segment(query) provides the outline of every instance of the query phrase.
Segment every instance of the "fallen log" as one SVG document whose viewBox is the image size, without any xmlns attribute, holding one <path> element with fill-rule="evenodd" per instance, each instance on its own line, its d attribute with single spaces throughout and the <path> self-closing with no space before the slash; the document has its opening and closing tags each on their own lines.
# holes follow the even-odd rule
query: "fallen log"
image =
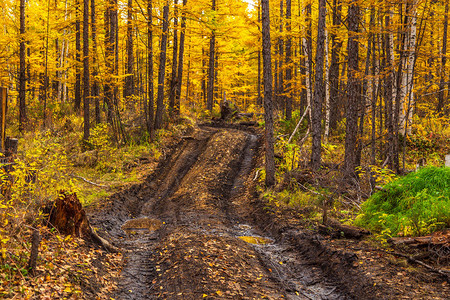
<svg viewBox="0 0 450 300">
<path fill-rule="evenodd" d="M 366 235 L 368 235 L 371 233 L 369 231 L 364 229 L 349 225 L 346 225 L 339 222 L 339 221 L 332 218 L 327 218 L 326 222 L 324 225 L 320 224 L 318 229 L 322 232 L 339 236 L 344 236 L 342 237 L 348 238 L 359 239 Z"/>
<path fill-rule="evenodd" d="M 443 231 L 435 232 L 433 235 L 414 237 L 394 237 L 388 240 L 391 244 L 396 245 L 407 245 L 413 247 L 418 247 L 434 245 L 435 246 L 442 246 L 450 248 L 450 230 L 445 230 L 447 231 Z"/>
<path fill-rule="evenodd" d="M 68 235 L 76 236 L 95 243 L 101 246 L 106 250 L 112 252 L 118 252 L 119 250 L 114 246 L 95 232 L 90 225 L 85 212 L 80 202 L 75 193 L 72 194 L 61 191 L 59 197 L 53 202 L 44 208 L 44 213 L 48 216 L 46 220 L 46 226 L 55 228 L 63 234 Z"/>
</svg>

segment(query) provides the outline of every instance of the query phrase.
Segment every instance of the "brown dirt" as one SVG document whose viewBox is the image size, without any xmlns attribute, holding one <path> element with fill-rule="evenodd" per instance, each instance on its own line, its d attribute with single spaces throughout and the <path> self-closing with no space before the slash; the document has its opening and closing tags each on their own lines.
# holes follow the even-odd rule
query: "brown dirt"
<svg viewBox="0 0 450 300">
<path fill-rule="evenodd" d="M 103 207 L 90 213 L 91 224 L 96 227 L 116 245 L 124 250 L 124 266 L 117 288 L 111 297 L 117 299 L 199 299 L 206 298 L 239 299 L 390 299 L 402 298 L 394 283 L 389 282 L 395 275 L 386 280 L 376 274 L 392 274 L 393 266 L 382 263 L 387 269 L 366 268 L 365 262 L 372 262 L 371 252 L 364 252 L 361 242 L 333 240 L 301 227 L 298 216 L 291 211 L 284 215 L 271 210 L 269 205 L 258 198 L 254 188 L 255 166 L 260 163 L 262 148 L 261 136 L 256 128 L 239 125 L 226 125 L 218 123 L 201 126 L 180 140 L 165 157 L 154 172 L 144 182 L 113 195 Z M 163 222 L 153 230 L 134 228 L 125 233 L 121 228 L 128 220 L 143 217 Z M 238 236 L 252 236 L 270 238 L 274 243 L 262 245 L 252 245 L 241 240 Z M 435 276 L 432 288 L 438 291 L 428 295 L 442 298 L 448 287 Z M 414 286 L 408 296 L 416 297 L 423 294 L 413 294 Z M 410 284 L 426 286 L 417 280 Z"/>
</svg>

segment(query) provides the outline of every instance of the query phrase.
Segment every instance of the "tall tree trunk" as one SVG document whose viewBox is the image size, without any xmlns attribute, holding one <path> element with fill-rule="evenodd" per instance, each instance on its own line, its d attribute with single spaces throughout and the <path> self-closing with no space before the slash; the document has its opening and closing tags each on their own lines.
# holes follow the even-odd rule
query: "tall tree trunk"
<svg viewBox="0 0 450 300">
<path fill-rule="evenodd" d="M 322 99 L 324 95 L 324 83 L 323 79 L 324 57 L 325 31 L 326 4 L 325 0 L 319 0 L 319 8 L 318 31 L 317 40 L 315 80 L 314 96 L 312 104 L 312 113 L 311 128 L 312 136 L 311 159 L 311 168 L 317 171 L 320 167 L 321 161 L 321 132 L 322 110 Z"/>
<path fill-rule="evenodd" d="M 97 32 L 96 19 L 95 0 L 91 0 L 91 31 L 93 47 L 92 48 L 93 54 L 92 58 L 93 68 L 92 77 L 93 81 L 92 86 L 91 95 L 95 105 L 95 121 L 97 124 L 101 123 L 100 107 L 99 98 L 99 85 L 97 75 L 98 77 L 97 54 Z"/>
<path fill-rule="evenodd" d="M 348 9 L 348 57 L 348 81 L 347 85 L 348 101 L 346 111 L 346 131 L 345 146 L 344 169 L 348 176 L 355 174 L 356 160 L 356 156 L 358 120 L 358 110 L 360 107 L 360 85 L 358 77 L 359 46 L 357 36 L 359 29 L 360 12 L 357 4 L 357 0 L 352 0 Z"/>
<path fill-rule="evenodd" d="M 276 105 L 278 110 L 284 111 L 285 101 L 284 91 L 283 68 L 284 55 L 283 24 L 283 19 L 284 13 L 283 4 L 283 0 L 280 0 L 280 19 L 279 28 L 278 47 L 278 73 L 275 75 L 278 76 L 278 84 L 276 90 Z"/>
<path fill-rule="evenodd" d="M 183 72 L 184 54 L 185 39 L 186 23 L 186 14 L 185 9 L 187 4 L 187 0 L 183 0 L 183 9 L 181 23 L 180 41 L 178 65 L 178 72 L 177 76 L 178 76 L 176 89 L 175 90 L 175 114 L 179 116 L 180 108 L 180 103 L 182 83 Z"/>
<path fill-rule="evenodd" d="M 178 23 L 178 0 L 174 0 L 174 23 L 173 39 L 172 66 L 170 86 L 169 99 L 169 110 L 171 114 L 173 114 L 175 110 L 175 96 L 176 92 L 175 90 L 177 86 L 177 62 L 178 40 L 178 29 L 177 31 Z"/>
<path fill-rule="evenodd" d="M 88 141 L 90 133 L 90 117 L 89 113 L 90 105 L 90 90 L 89 81 L 90 77 L 89 66 L 89 0 L 84 0 L 83 11 L 83 72 L 83 94 L 84 116 L 84 132 L 83 139 Z"/>
<path fill-rule="evenodd" d="M 306 37 L 302 39 L 303 50 L 305 58 L 305 74 L 306 96 L 306 107 L 311 107 L 312 98 L 313 94 L 312 89 L 312 31 L 311 8 L 311 0 L 309 0 L 305 7 L 307 28 L 306 33 Z M 311 113 L 311 108 L 309 111 L 309 116 L 310 122 L 312 118 Z"/>
<path fill-rule="evenodd" d="M 43 126 L 45 129 L 47 122 L 47 101 L 49 86 L 48 64 L 49 41 L 50 19 L 50 1 L 48 1 L 47 8 L 46 32 L 45 51 L 45 59 L 44 74 L 44 78 L 43 99 Z"/>
<path fill-rule="evenodd" d="M 148 108 L 147 125 L 147 129 L 149 133 L 150 140 L 153 140 L 154 136 L 154 99 L 153 76 L 154 71 L 153 68 L 153 40 L 152 17 L 152 0 L 148 0 L 147 5 L 147 9 L 148 19 L 147 23 L 148 43 L 147 53 L 148 65 Z"/>
<path fill-rule="evenodd" d="M 258 61 L 257 88 L 257 104 L 258 106 L 262 106 L 261 86 L 261 51 L 259 47 L 258 50 Z M 258 0 L 258 21 L 257 19 L 258 25 L 261 23 L 261 0 Z"/>
<path fill-rule="evenodd" d="M 127 55 L 126 68 L 126 74 L 124 87 L 123 94 L 124 98 L 131 96 L 135 94 L 135 88 L 134 63 L 134 52 L 133 47 L 134 49 L 133 38 L 133 0 L 128 0 L 127 13 L 127 32 L 126 51 Z"/>
<path fill-rule="evenodd" d="M 169 6 L 168 1 L 163 8 L 163 22 L 161 38 L 160 49 L 160 58 L 158 76 L 158 87 L 157 102 L 157 106 L 155 118 L 155 129 L 161 129 L 162 125 L 164 110 L 164 101 L 163 103 L 164 95 L 164 84 L 166 61 L 167 40 L 168 30 L 168 24 Z"/>
<path fill-rule="evenodd" d="M 215 29 L 213 29 L 211 35 L 210 41 L 209 58 L 208 78 L 207 91 L 207 109 L 212 112 L 214 97 L 214 74 L 215 52 Z M 212 0 L 212 10 L 216 12 L 216 0 Z"/>
<path fill-rule="evenodd" d="M 292 87 L 291 89 L 292 83 L 291 84 L 292 78 L 292 46 L 291 23 L 291 0 L 286 0 L 286 29 L 287 33 L 286 46 L 286 87 L 285 106 L 286 110 L 285 112 L 287 121 L 292 118 Z"/>
<path fill-rule="evenodd" d="M 75 98 L 74 105 L 75 111 L 79 112 L 81 107 L 81 73 L 80 69 L 81 61 L 81 39 L 80 16 L 80 6 L 81 8 L 80 0 L 76 0 L 76 13 L 75 30 L 76 35 L 75 64 L 76 81 L 75 84 Z"/>
<path fill-rule="evenodd" d="M 445 90 L 444 92 L 446 77 L 446 69 L 447 47 L 448 25 L 448 18 L 449 4 L 447 0 L 445 2 L 444 20 L 443 25 L 443 32 L 442 49 L 441 54 L 440 81 L 439 88 L 438 103 L 436 109 L 437 113 L 442 114 L 444 106 L 444 96 Z"/>
<path fill-rule="evenodd" d="M 25 48 L 25 0 L 20 0 L 20 26 L 19 30 L 20 34 L 19 41 L 20 41 L 19 52 L 19 79 L 18 83 L 19 91 L 19 130 L 22 134 L 25 129 L 27 121 L 26 108 L 25 94 L 26 80 L 26 71 Z"/>
<path fill-rule="evenodd" d="M 330 96 L 329 94 L 330 102 L 330 129 L 336 129 L 337 127 L 338 120 L 340 116 L 340 109 L 339 100 L 340 96 L 339 79 L 339 56 L 342 46 L 342 41 L 338 37 L 334 29 L 331 35 L 332 50 L 331 51 L 331 60 L 329 74 Z M 342 9 L 341 0 L 333 0 L 333 27 L 338 28 L 341 24 L 341 17 Z"/>
<path fill-rule="evenodd" d="M 266 175 L 265 182 L 268 187 L 275 185 L 275 174 L 274 151 L 273 126 L 272 88 L 272 77 L 271 54 L 270 24 L 269 0 L 261 0 L 262 12 L 262 31 L 263 65 L 264 95 L 265 121 L 265 163 Z"/>
<path fill-rule="evenodd" d="M 106 73 L 104 85 L 104 103 L 106 107 L 106 111 L 107 121 L 111 124 L 113 124 L 113 116 L 114 116 L 112 103 L 113 97 L 112 85 L 113 59 L 113 43 L 111 43 L 111 31 L 110 27 L 111 21 L 111 11 L 113 4 L 112 0 L 107 0 L 105 12 L 104 17 L 105 21 L 104 25 L 105 29 L 105 65 Z"/>
</svg>

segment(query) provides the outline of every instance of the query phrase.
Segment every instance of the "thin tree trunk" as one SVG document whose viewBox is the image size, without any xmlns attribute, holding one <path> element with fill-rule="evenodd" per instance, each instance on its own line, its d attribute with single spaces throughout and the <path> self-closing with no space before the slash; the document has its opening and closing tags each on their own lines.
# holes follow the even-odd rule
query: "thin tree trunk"
<svg viewBox="0 0 450 300">
<path fill-rule="evenodd" d="M 147 53 L 148 65 L 148 102 L 147 129 L 149 133 L 150 140 L 154 140 L 154 100 L 153 77 L 153 72 L 154 74 L 153 65 L 153 40 L 152 17 L 152 0 L 148 0 L 147 5 L 147 9 L 148 19 L 147 23 L 148 43 Z"/>
<path fill-rule="evenodd" d="M 291 23 L 291 0 L 286 0 L 286 29 L 287 33 L 286 46 L 286 66 L 287 64 L 286 73 L 286 97 L 285 95 L 286 119 L 288 120 L 292 118 L 292 89 L 291 85 L 292 77 L 292 46 Z"/>
<path fill-rule="evenodd" d="M 175 98 L 176 92 L 175 90 L 177 86 L 177 62 L 178 40 L 178 29 L 177 31 L 178 23 L 178 0 L 174 0 L 174 21 L 173 26 L 174 24 L 173 39 L 172 65 L 171 76 L 170 86 L 169 99 L 169 110 L 171 114 L 173 114 L 175 110 Z"/>
<path fill-rule="evenodd" d="M 161 38 L 160 49 L 160 59 L 158 75 L 158 87 L 157 102 L 157 106 L 155 118 L 155 129 L 161 129 L 162 125 L 164 110 L 164 101 L 163 103 L 164 95 L 164 84 L 166 61 L 167 40 L 168 30 L 168 24 L 169 6 L 167 2 L 163 9 L 163 22 Z"/>
<path fill-rule="evenodd" d="M 84 132 L 83 139 L 88 141 L 90 134 L 90 117 L 89 113 L 90 105 L 90 88 L 89 83 L 90 79 L 89 64 L 89 0 L 84 0 L 84 4 L 83 6 L 84 10 L 83 17 L 83 75 L 83 94 L 84 116 Z"/>
<path fill-rule="evenodd" d="M 213 28 L 211 35 L 210 41 L 209 58 L 208 78 L 207 91 L 207 109 L 211 112 L 213 107 L 214 89 L 214 73 L 215 51 L 215 31 Z M 212 0 L 212 10 L 215 11 L 216 9 L 216 0 Z"/>
<path fill-rule="evenodd" d="M 97 75 L 98 77 L 97 54 L 97 32 L 96 19 L 95 0 L 91 0 L 91 32 L 93 45 L 92 49 L 93 53 L 92 60 L 93 66 L 92 79 L 93 79 L 91 95 L 95 105 L 95 121 L 97 124 L 101 123 L 100 107 L 99 98 L 99 85 Z"/>
<path fill-rule="evenodd" d="M 26 72 L 25 49 L 25 0 L 20 0 L 20 26 L 19 30 L 20 34 L 19 59 L 19 80 L 18 84 L 19 88 L 19 130 L 22 134 L 25 130 L 27 121 L 26 108 L 25 94 L 26 80 Z"/>
<path fill-rule="evenodd" d="M 265 163 L 266 175 L 265 182 L 268 187 L 275 185 L 275 174 L 274 151 L 273 128 L 273 119 L 272 96 L 272 77 L 271 54 L 270 24 L 269 0 L 261 0 L 262 12 L 262 27 L 263 67 L 264 71 L 263 75 L 264 83 L 264 97 L 265 119 Z"/>
<path fill-rule="evenodd" d="M 112 0 L 107 0 L 105 12 L 104 17 L 105 21 L 104 25 L 105 29 L 105 64 L 106 74 L 104 82 L 104 103 L 106 107 L 106 116 L 109 123 L 113 125 L 113 108 L 112 101 L 113 97 L 112 90 L 113 54 L 113 45 L 110 38 L 111 34 L 110 26 L 111 20 L 111 9 L 113 5 Z"/>
<path fill-rule="evenodd" d="M 257 84 L 257 105 L 262 106 L 263 102 L 262 104 L 261 87 L 261 51 L 258 47 L 258 65 Z M 257 19 L 258 25 L 261 23 L 261 0 L 258 0 L 258 21 Z"/>
<path fill-rule="evenodd" d="M 342 41 L 338 37 L 334 30 L 331 36 L 332 49 L 331 52 L 331 60 L 329 74 L 330 96 L 329 94 L 330 102 L 330 129 L 336 129 L 337 127 L 338 121 L 340 117 L 340 111 L 339 100 L 340 96 L 339 79 L 339 54 L 341 50 L 342 46 Z M 333 0 L 333 27 L 338 28 L 341 24 L 341 15 L 342 9 L 341 0 Z"/>
<path fill-rule="evenodd" d="M 445 1 L 444 21 L 443 24 L 443 37 L 442 44 L 441 59 L 441 63 L 440 72 L 441 70 L 440 78 L 439 91 L 438 100 L 438 104 L 436 108 L 437 113 L 442 114 L 442 113 L 444 106 L 444 96 L 445 94 L 444 87 L 445 89 L 446 71 L 447 45 L 448 27 L 448 16 L 449 6 L 448 1 Z"/>
<path fill-rule="evenodd" d="M 322 100 L 324 93 L 324 83 L 323 79 L 324 57 L 325 31 L 326 4 L 326 0 L 319 0 L 319 8 L 318 31 L 317 39 L 315 81 L 314 96 L 312 104 L 311 125 L 312 138 L 311 157 L 311 168 L 315 170 L 319 170 L 321 163 L 321 132 L 322 110 Z"/>
<path fill-rule="evenodd" d="M 278 49 L 279 49 L 278 56 L 278 73 L 275 75 L 278 76 L 278 83 L 276 91 L 277 96 L 276 97 L 276 105 L 279 110 L 284 111 L 285 102 L 284 87 L 283 73 L 284 49 L 284 41 L 282 36 L 283 34 L 283 17 L 284 13 L 283 8 L 283 0 L 280 0 L 280 22 L 279 26 Z"/>
<path fill-rule="evenodd" d="M 187 4 L 187 0 L 183 0 L 183 9 L 181 23 L 180 41 L 178 65 L 178 72 L 177 76 L 178 76 L 176 89 L 175 92 L 175 114 L 179 116 L 180 110 L 180 103 L 182 83 L 183 72 L 184 54 L 185 41 L 186 21 L 186 14 L 184 10 L 185 10 Z"/>
<path fill-rule="evenodd" d="M 127 32 L 126 51 L 127 55 L 126 68 L 126 74 L 124 87 L 123 94 L 124 98 L 131 96 L 135 94 L 135 82 L 134 69 L 133 71 L 134 65 L 134 52 L 133 47 L 134 49 L 133 38 L 133 0 L 128 0 L 127 13 Z"/>
<path fill-rule="evenodd" d="M 75 99 L 74 103 L 75 111 L 79 112 L 81 107 L 81 73 L 80 69 L 81 61 L 81 39 L 80 16 L 80 0 L 76 0 L 76 17 L 75 26 L 76 36 L 75 63 L 76 82 L 75 83 Z"/>
</svg>

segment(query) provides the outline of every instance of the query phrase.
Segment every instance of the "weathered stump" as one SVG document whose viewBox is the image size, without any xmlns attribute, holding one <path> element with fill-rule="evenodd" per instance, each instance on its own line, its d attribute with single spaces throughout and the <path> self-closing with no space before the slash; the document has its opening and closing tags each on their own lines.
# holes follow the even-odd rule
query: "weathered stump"
<svg viewBox="0 0 450 300">
<path fill-rule="evenodd" d="M 61 233 L 78 237 L 97 243 L 108 251 L 113 252 L 118 252 L 118 249 L 112 245 L 93 231 L 90 225 L 85 212 L 75 192 L 71 194 L 61 191 L 60 196 L 52 203 L 44 209 L 44 213 L 48 214 L 47 223 L 46 225 L 56 228 Z"/>
</svg>

